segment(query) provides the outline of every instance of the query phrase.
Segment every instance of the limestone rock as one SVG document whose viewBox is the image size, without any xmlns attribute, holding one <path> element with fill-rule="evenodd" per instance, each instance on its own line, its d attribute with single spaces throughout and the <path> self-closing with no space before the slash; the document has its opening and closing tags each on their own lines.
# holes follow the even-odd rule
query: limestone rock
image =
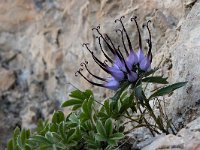
<svg viewBox="0 0 200 150">
<path fill-rule="evenodd" d="M 199 150 L 200 148 L 200 127 L 199 125 L 200 117 L 198 118 L 187 125 L 186 128 L 181 129 L 176 136 L 174 135 L 170 135 L 170 134 L 165 136 L 161 136 L 157 138 L 149 145 L 141 149 L 144 150 L 159 150 L 163 149 L 182 150 Z"/>
<path fill-rule="evenodd" d="M 200 33 L 198 32 L 200 29 L 200 12 L 199 8 L 200 6 L 200 2 L 196 2 L 191 11 L 188 15 L 186 19 L 181 27 L 180 33 L 179 33 L 177 42 L 172 45 L 169 51 L 171 52 L 171 60 L 173 65 L 172 68 L 170 78 L 172 83 L 173 82 L 177 82 L 188 81 L 187 85 L 184 87 L 180 89 L 175 92 L 174 93 L 171 98 L 170 108 L 170 112 L 175 113 L 183 114 L 182 116 L 185 114 L 188 109 L 190 110 L 194 109 L 197 105 L 198 101 L 200 98 L 199 93 L 200 91 L 199 86 L 200 68 L 198 63 L 196 62 L 200 62 L 200 50 L 199 52 L 200 44 Z"/>
<path fill-rule="evenodd" d="M 8 90 L 10 89 L 8 88 L 11 88 L 14 84 L 16 80 L 15 75 L 13 71 L 4 69 L 5 68 L 0 68 L 0 92 L 2 92 Z"/>
<path fill-rule="evenodd" d="M 34 8 L 34 6 L 32 2 L 28 0 L 29 1 L 24 0 L 20 0 L 14 1 L 11 0 L 5 1 L 4 0 L 0 2 L 0 11 L 1 9 L 0 18 L 1 21 L 0 26 L 0 31 L 13 32 L 15 32 L 22 29 L 28 25 L 25 23 L 31 23 L 35 20 L 36 12 Z"/>
<path fill-rule="evenodd" d="M 162 138 L 159 138 L 153 142 L 153 143 L 146 147 L 141 150 L 155 150 L 166 149 L 164 150 L 170 149 L 174 149 L 179 150 L 183 149 L 183 142 L 181 138 L 179 137 L 177 137 L 173 135 L 169 134 L 169 135 L 161 137 Z"/>
</svg>

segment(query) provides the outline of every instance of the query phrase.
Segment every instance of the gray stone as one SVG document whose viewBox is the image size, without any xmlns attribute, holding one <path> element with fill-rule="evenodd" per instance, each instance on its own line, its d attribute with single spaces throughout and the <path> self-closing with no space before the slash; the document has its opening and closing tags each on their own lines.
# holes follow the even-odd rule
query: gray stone
<svg viewBox="0 0 200 150">
<path fill-rule="evenodd" d="M 184 87 L 174 92 L 174 93 L 171 97 L 170 108 L 170 112 L 172 112 L 172 114 L 180 113 L 184 114 L 185 113 L 187 109 L 192 109 L 195 107 L 196 103 L 200 98 L 200 94 L 199 96 L 200 91 L 199 87 L 200 68 L 198 63 L 196 62 L 200 62 L 200 50 L 199 52 L 200 44 L 200 17 L 199 19 L 200 9 L 199 11 L 200 3 L 198 2 L 196 2 L 196 3 L 189 14 L 188 15 L 182 26 L 176 42 L 170 47 L 169 51 L 171 54 L 172 68 L 170 76 L 171 82 L 179 82 L 188 81 L 187 85 Z"/>
<path fill-rule="evenodd" d="M 169 135 L 157 137 L 152 143 L 147 146 L 143 147 L 142 150 L 153 150 L 166 149 L 179 150 L 199 150 L 200 148 L 200 135 L 199 124 L 200 118 L 197 118 L 197 119 L 188 124 L 187 125 L 186 127 L 180 130 L 176 136 L 174 135 Z"/>
<path fill-rule="evenodd" d="M 16 80 L 14 72 L 11 70 L 7 70 L 3 68 L 0 68 L 0 92 L 4 92 L 5 91 L 10 89 L 8 88 L 11 88 L 14 84 Z"/>
</svg>

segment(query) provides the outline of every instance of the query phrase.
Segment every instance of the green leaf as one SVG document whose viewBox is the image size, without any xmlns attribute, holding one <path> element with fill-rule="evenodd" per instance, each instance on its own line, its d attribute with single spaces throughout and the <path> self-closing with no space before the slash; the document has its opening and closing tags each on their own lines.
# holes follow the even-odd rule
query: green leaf
<svg viewBox="0 0 200 150">
<path fill-rule="evenodd" d="M 81 104 L 77 104 L 73 106 L 72 110 L 74 111 L 78 109 L 83 105 Z"/>
<path fill-rule="evenodd" d="M 109 139 L 108 140 L 108 146 L 116 145 L 117 144 L 117 140 Z M 111 150 L 112 150 L 112 149 L 111 148 Z"/>
<path fill-rule="evenodd" d="M 65 131 L 65 122 L 64 121 L 59 124 L 59 128 L 58 128 L 62 138 L 65 140 L 67 139 Z"/>
<path fill-rule="evenodd" d="M 83 111 L 80 115 L 80 119 L 81 123 L 85 123 L 84 122 L 89 120 L 91 118 L 88 116 L 89 115 L 84 112 Z"/>
<path fill-rule="evenodd" d="M 13 147 L 16 147 L 17 142 L 16 144 L 17 140 L 17 139 L 20 134 L 20 128 L 18 127 L 16 127 L 14 131 L 13 138 Z"/>
<path fill-rule="evenodd" d="M 20 133 L 20 128 L 18 127 L 16 127 L 14 131 L 14 133 L 13 137 L 16 139 Z"/>
<path fill-rule="evenodd" d="M 95 137 L 96 140 L 99 141 L 106 141 L 108 139 L 106 138 L 100 134 L 96 134 Z"/>
<path fill-rule="evenodd" d="M 117 90 L 116 94 L 111 98 L 113 101 L 117 101 L 126 88 L 129 88 L 127 87 L 131 84 L 128 82 L 124 82 L 123 84 L 122 82 L 121 88 Z"/>
<path fill-rule="evenodd" d="M 159 68 L 155 68 L 149 71 L 144 74 L 144 77 L 146 77 L 156 72 Z"/>
<path fill-rule="evenodd" d="M 7 144 L 7 150 L 14 150 L 13 144 L 13 140 L 11 139 L 10 139 Z"/>
<path fill-rule="evenodd" d="M 63 107 L 73 106 L 72 110 L 76 110 L 81 107 L 83 102 L 85 101 L 83 100 L 90 98 L 88 97 L 93 96 L 93 94 L 91 90 L 87 90 L 84 92 L 83 92 L 79 90 L 74 90 L 76 91 L 71 92 L 71 94 L 69 95 L 72 99 L 66 101 L 60 106 Z"/>
<path fill-rule="evenodd" d="M 79 90 L 76 90 L 72 92 L 71 93 L 69 96 L 76 99 L 82 100 L 87 99 L 92 95 L 93 95 L 92 91 L 91 90 L 87 90 L 84 92 L 83 92 Z"/>
<path fill-rule="evenodd" d="M 62 103 L 61 107 L 66 107 L 75 105 L 80 104 L 80 106 L 83 102 L 83 100 L 75 99 L 71 99 L 69 100 L 68 100 Z"/>
<path fill-rule="evenodd" d="M 82 105 L 83 112 L 87 114 L 88 114 L 88 110 L 89 112 L 88 107 L 87 103 L 88 105 L 88 100 L 85 100 Z"/>
<path fill-rule="evenodd" d="M 119 140 L 124 138 L 125 137 L 123 133 L 115 133 L 115 135 L 114 133 L 110 139 L 115 140 Z"/>
<path fill-rule="evenodd" d="M 38 146 L 39 145 L 35 142 L 28 139 L 26 142 L 27 145 L 32 149 L 36 149 Z"/>
<path fill-rule="evenodd" d="M 52 119 L 52 123 L 59 123 L 65 120 L 64 113 L 61 111 L 56 111 L 58 112 L 54 112 Z"/>
<path fill-rule="evenodd" d="M 104 106 L 101 107 L 104 108 L 107 114 L 110 115 L 111 113 L 110 104 L 109 99 L 104 102 Z"/>
<path fill-rule="evenodd" d="M 45 122 L 42 130 L 38 132 L 40 135 L 45 135 L 46 132 L 50 130 L 49 129 L 51 126 L 51 124 L 50 124 L 46 122 Z"/>
<path fill-rule="evenodd" d="M 92 131 L 93 130 L 92 126 L 91 121 L 89 121 L 81 123 L 81 130 L 88 131 Z"/>
<path fill-rule="evenodd" d="M 94 100 L 93 96 L 90 96 L 88 100 L 88 103 L 87 106 L 90 113 L 92 111 L 92 107 Z"/>
<path fill-rule="evenodd" d="M 105 119 L 109 118 L 109 116 L 103 112 L 99 112 L 98 115 L 99 118 L 107 120 Z"/>
<path fill-rule="evenodd" d="M 28 139 L 29 138 L 31 133 L 29 128 L 28 130 L 27 128 L 26 133 L 26 139 Z"/>
<path fill-rule="evenodd" d="M 66 150 L 67 149 L 66 145 L 62 144 L 64 143 L 58 142 L 56 143 L 55 144 L 56 148 L 59 148 L 56 150 Z"/>
<path fill-rule="evenodd" d="M 82 137 L 81 133 L 80 128 L 76 128 L 74 134 L 73 133 L 73 138 L 76 142 L 77 141 L 82 138 Z"/>
<path fill-rule="evenodd" d="M 85 113 L 88 119 L 90 119 L 90 118 L 92 114 L 92 106 L 94 99 L 93 101 L 93 96 L 90 96 L 90 98 L 84 101 L 82 105 L 83 112 Z"/>
<path fill-rule="evenodd" d="M 178 82 L 180 83 L 176 83 L 165 87 L 158 90 L 149 97 L 149 99 L 154 98 L 152 97 L 162 96 L 170 93 L 179 88 L 183 87 L 187 82 Z"/>
<path fill-rule="evenodd" d="M 22 130 L 20 137 L 21 144 L 24 145 L 25 144 L 26 136 L 26 131 L 27 130 L 23 129 Z"/>
<path fill-rule="evenodd" d="M 106 138 L 107 136 L 106 131 L 101 121 L 97 121 L 96 127 L 98 132 L 102 137 Z"/>
<path fill-rule="evenodd" d="M 54 143 L 53 136 L 51 132 L 47 132 L 45 135 L 45 138 L 52 143 Z"/>
<path fill-rule="evenodd" d="M 120 99 L 122 100 L 124 99 L 128 96 L 128 92 L 126 91 L 125 91 L 120 95 Z"/>
<path fill-rule="evenodd" d="M 93 96 L 93 94 L 91 90 L 87 90 L 84 92 L 82 93 L 87 97 L 85 98 L 90 98 L 88 97 Z"/>
<path fill-rule="evenodd" d="M 69 96 L 75 98 L 82 100 L 85 99 L 85 96 L 84 96 L 82 91 L 78 90 L 74 90 L 76 91 L 72 91 Z"/>
<path fill-rule="evenodd" d="M 40 145 L 39 150 L 55 150 L 51 147 L 54 145 L 50 144 L 46 144 L 44 145 Z"/>
<path fill-rule="evenodd" d="M 58 128 L 58 124 L 54 123 L 50 123 L 49 126 L 49 131 L 53 132 L 57 132 Z M 45 132 L 46 133 L 48 130 Z"/>
<path fill-rule="evenodd" d="M 163 76 L 155 76 L 151 77 L 147 77 L 141 80 L 144 82 L 156 83 L 163 84 L 168 84 L 167 78 L 163 78 Z"/>
<path fill-rule="evenodd" d="M 105 127 L 107 135 L 107 137 L 110 137 L 113 131 L 113 128 L 112 121 L 109 117 L 109 119 L 107 119 L 105 123 Z"/>
<path fill-rule="evenodd" d="M 38 143 L 45 144 L 52 144 L 49 140 L 44 137 L 40 135 L 35 135 L 29 138 L 30 141 L 34 141 Z"/>
<path fill-rule="evenodd" d="M 118 99 L 117 104 L 116 109 L 115 107 L 116 112 L 119 112 L 122 106 L 120 99 L 119 101 Z"/>
<path fill-rule="evenodd" d="M 79 125 L 77 123 L 67 122 L 67 127 L 70 128 L 75 128 Z"/>
<path fill-rule="evenodd" d="M 116 145 L 113 143 L 117 143 L 110 140 L 109 142 L 108 140 L 109 145 L 104 149 L 107 150 L 113 150 L 113 148 L 114 150 L 113 145 Z"/>
<path fill-rule="evenodd" d="M 80 123 L 79 119 L 75 113 L 73 113 L 69 116 L 69 120 L 73 123 L 79 124 Z"/>
<path fill-rule="evenodd" d="M 44 130 L 45 126 L 47 126 L 48 122 L 46 121 L 41 120 L 43 119 L 39 119 L 37 124 L 37 128 L 36 129 L 37 133 L 42 134 L 42 133 Z M 44 135 L 44 134 L 43 133 L 43 135 Z"/>
<path fill-rule="evenodd" d="M 131 95 L 127 95 L 122 99 L 120 100 L 122 104 L 122 109 L 121 107 L 120 113 L 122 113 L 128 109 L 128 108 L 132 108 L 135 109 L 135 105 L 134 98 L 135 96 L 133 92 Z"/>
<path fill-rule="evenodd" d="M 23 145 L 22 145 L 20 137 L 22 136 L 18 136 L 17 140 L 16 143 L 17 141 L 17 146 L 21 149 L 23 149 Z"/>
<path fill-rule="evenodd" d="M 56 142 L 60 142 L 62 140 L 61 136 L 57 133 L 55 132 L 51 132 L 53 137 L 53 141 Z"/>
<path fill-rule="evenodd" d="M 67 133 L 67 142 L 69 143 L 73 140 L 75 131 L 75 129 L 70 129 Z"/>
<path fill-rule="evenodd" d="M 142 106 L 144 106 L 144 102 L 146 99 L 146 98 L 141 85 L 140 85 L 136 87 L 135 90 L 135 96 L 140 102 Z"/>
</svg>

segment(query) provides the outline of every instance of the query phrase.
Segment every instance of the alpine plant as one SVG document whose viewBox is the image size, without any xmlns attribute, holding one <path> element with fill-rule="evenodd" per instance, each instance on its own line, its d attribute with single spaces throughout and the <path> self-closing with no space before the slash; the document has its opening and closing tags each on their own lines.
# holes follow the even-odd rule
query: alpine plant
<svg viewBox="0 0 200 150">
<path fill-rule="evenodd" d="M 142 40 L 139 27 L 137 21 L 137 17 L 130 18 L 132 22 L 133 20 L 135 24 L 137 29 L 139 40 L 139 49 L 135 52 L 133 48 L 128 34 L 125 28 L 122 19 L 125 17 L 123 16 L 119 19 L 115 19 L 115 23 L 119 22 L 121 25 L 122 29 L 118 29 L 115 31 L 120 33 L 120 34 L 124 52 L 121 51 L 120 46 L 116 47 L 110 37 L 106 34 L 102 34 L 100 31 L 100 26 L 96 27 L 96 28 L 91 29 L 94 30 L 98 33 L 98 37 L 97 37 L 99 44 L 101 52 L 102 52 L 106 59 L 103 61 L 96 57 L 93 51 L 89 48 L 89 44 L 84 42 L 83 46 L 88 50 L 96 64 L 107 73 L 109 74 L 109 77 L 105 78 L 103 78 L 92 73 L 87 67 L 88 63 L 87 61 L 81 63 L 81 67 L 75 74 L 75 76 L 81 75 L 84 79 L 93 85 L 107 88 L 112 90 L 116 90 L 120 88 L 120 85 L 124 82 L 129 82 L 130 84 L 134 84 L 141 78 L 143 74 L 151 70 L 152 55 L 151 48 L 152 50 L 151 33 L 149 28 L 149 24 L 150 20 L 148 21 L 146 25 L 145 25 L 148 31 L 149 37 L 146 41 L 148 45 L 148 51 L 146 55 L 144 53 L 143 49 Z M 101 81 L 101 83 L 90 80 L 81 72 L 85 69 L 92 76 L 97 79 Z M 107 46 L 109 50 L 113 55 L 112 59 L 105 51 L 102 46 L 102 42 L 104 42 Z M 127 40 L 127 44 L 126 46 L 125 39 Z M 124 55 L 125 52 L 125 57 Z"/>
</svg>

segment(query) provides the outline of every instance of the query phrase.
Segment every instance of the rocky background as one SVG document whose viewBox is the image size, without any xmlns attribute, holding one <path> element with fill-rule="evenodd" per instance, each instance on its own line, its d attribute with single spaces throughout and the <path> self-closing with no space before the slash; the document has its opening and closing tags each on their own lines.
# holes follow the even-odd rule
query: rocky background
<svg viewBox="0 0 200 150">
<path fill-rule="evenodd" d="M 7 140 L 16 126 L 34 128 L 36 123 L 39 118 L 48 118 L 53 111 L 59 108 L 62 101 L 66 100 L 69 92 L 76 88 L 84 89 L 89 88 L 93 88 L 96 94 L 97 99 L 108 95 L 111 91 L 105 91 L 105 89 L 93 87 L 79 77 L 75 77 L 74 74 L 83 60 L 88 60 L 91 70 L 98 74 L 103 74 L 94 64 L 88 52 L 82 47 L 82 43 L 89 42 L 91 47 L 95 49 L 98 45 L 95 36 L 91 29 L 100 24 L 102 33 L 108 33 L 113 40 L 117 41 L 120 37 L 113 30 L 117 28 L 119 24 L 114 23 L 115 19 L 125 16 L 124 22 L 135 48 L 137 48 L 137 35 L 135 25 L 130 21 L 130 17 L 137 16 L 140 27 L 148 20 L 152 20 L 151 29 L 153 41 L 153 66 L 161 66 L 159 73 L 169 77 L 169 82 L 188 81 L 187 86 L 178 90 L 171 95 L 164 97 L 168 104 L 168 110 L 169 114 L 180 128 L 184 127 L 189 122 L 197 118 L 200 113 L 200 90 L 199 86 L 200 82 L 200 0 L 97 0 L 1 0 L 0 3 L 0 102 L 0 149 L 4 147 Z M 147 30 L 143 29 L 142 34 L 145 40 Z M 100 57 L 103 57 L 99 50 L 95 50 L 96 54 Z M 200 126 L 195 133 L 200 131 Z"/>
</svg>

